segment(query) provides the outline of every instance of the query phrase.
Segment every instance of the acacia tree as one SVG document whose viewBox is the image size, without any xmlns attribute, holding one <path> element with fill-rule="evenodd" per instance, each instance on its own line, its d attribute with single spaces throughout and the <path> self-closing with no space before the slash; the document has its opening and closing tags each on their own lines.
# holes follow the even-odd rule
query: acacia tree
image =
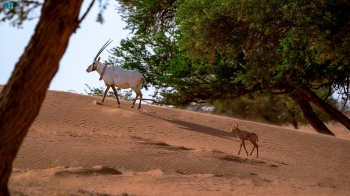
<svg viewBox="0 0 350 196">
<path fill-rule="evenodd" d="M 135 35 L 129 39 L 122 40 L 120 46 L 113 48 L 112 52 L 111 63 L 129 69 L 137 69 L 146 75 L 147 81 L 151 82 L 156 89 L 154 96 L 156 103 L 163 104 L 174 105 L 178 107 L 184 107 L 188 105 L 192 102 L 200 102 L 208 100 L 212 101 L 224 97 L 230 97 L 238 89 L 233 85 L 223 85 L 231 82 L 229 78 L 237 71 L 240 67 L 230 62 L 224 57 L 217 61 L 217 65 L 215 69 L 206 66 L 202 66 L 202 62 L 190 59 L 182 54 L 184 52 L 180 50 L 178 40 L 181 35 L 178 26 L 175 22 L 175 15 L 177 7 L 177 0 L 170 1 L 166 0 L 154 1 L 122 0 L 118 0 L 121 5 L 119 10 L 122 15 L 123 20 L 127 23 L 126 29 L 128 29 Z"/>
<path fill-rule="evenodd" d="M 10 174 L 12 170 L 12 163 L 16 156 L 22 142 L 39 111 L 47 90 L 51 81 L 58 69 L 60 60 L 66 50 L 70 37 L 77 29 L 79 25 L 89 11 L 95 1 L 92 1 L 87 11 L 79 19 L 79 14 L 82 3 L 82 0 L 71 1 L 67 0 L 56 1 L 52 0 L 46 0 L 42 5 L 40 18 L 33 35 L 24 52 L 17 63 L 8 82 L 5 86 L 0 94 L 0 191 L 0 196 L 5 196 L 9 195 L 7 185 Z M 42 3 L 30 1 L 20 1 L 16 3 L 16 9 L 8 11 L 0 10 L 5 16 L 2 20 L 12 19 L 18 17 L 14 24 L 21 24 L 22 21 L 28 19 L 25 17 L 32 7 L 30 7 L 34 2 L 34 7 Z M 30 9 L 25 9 L 28 5 Z"/>
<path fill-rule="evenodd" d="M 348 1 L 337 1 L 327 0 L 317 1 L 252 1 L 200 0 L 156 1 L 118 0 L 122 5 L 120 10 L 129 29 L 136 35 L 133 39 L 128 40 L 125 45 L 116 49 L 114 55 L 124 60 L 117 62 L 130 68 L 136 67 L 150 73 L 152 79 L 160 89 L 161 103 L 177 105 L 187 105 L 193 102 L 211 102 L 218 99 L 231 99 L 250 93 L 267 91 L 276 94 L 284 94 L 289 96 L 300 108 L 304 115 L 318 132 L 333 135 L 314 112 L 310 102 L 350 129 L 350 122 L 347 117 L 326 102 L 333 89 L 338 90 L 346 101 L 348 97 L 348 74 L 350 70 L 348 54 L 350 46 L 349 41 L 349 21 L 350 15 L 347 11 L 350 6 Z M 161 43 L 153 36 L 163 32 L 162 37 L 169 37 L 169 29 L 173 30 L 175 39 L 171 39 L 171 44 L 165 42 Z M 322 100 L 313 92 L 317 90 L 328 90 L 328 95 Z M 149 48 L 155 48 L 157 52 L 144 55 Z M 140 41 L 144 44 L 144 48 L 136 47 Z M 142 59 L 142 63 L 138 63 L 132 59 Z M 162 70 L 159 72 L 152 72 L 152 70 Z"/>
<path fill-rule="evenodd" d="M 310 102 L 314 104 L 350 130 L 350 120 L 336 109 L 317 96 L 313 90 L 322 89 L 328 89 L 330 93 L 333 88 L 344 89 L 343 94 L 346 99 L 348 94 L 346 86 L 350 69 L 349 59 L 348 55 L 350 51 L 349 27 L 350 15 L 347 10 L 350 6 L 349 1 L 291 1 L 287 0 L 281 1 L 229 1 L 219 0 L 215 1 L 203 0 L 188 1 L 184 0 L 179 6 L 176 15 L 182 35 L 180 41 L 180 47 L 186 51 L 186 56 L 206 62 L 214 66 L 218 56 L 223 56 L 242 67 L 232 80 L 236 83 L 242 83 L 237 87 L 250 91 L 257 91 L 269 90 L 278 94 L 287 94 L 299 105 L 304 115 L 315 129 L 321 133 L 332 134 L 324 124 L 319 119 L 310 106 Z M 239 62 L 235 59 L 243 54 L 243 61 Z"/>
<path fill-rule="evenodd" d="M 238 114 L 241 117 L 258 120 L 265 120 L 270 123 L 279 124 L 283 124 L 285 120 L 291 123 L 297 128 L 298 122 L 303 123 L 303 118 L 297 118 L 294 109 L 290 109 L 290 103 L 288 103 L 289 108 L 285 112 L 283 109 L 285 108 L 282 102 L 269 112 L 265 110 L 263 115 L 255 111 L 256 107 L 245 107 L 245 110 L 226 111 L 227 106 L 234 104 L 240 107 L 244 105 L 244 102 L 231 101 L 231 99 L 250 92 L 245 91 L 242 84 L 234 82 L 231 78 L 234 78 L 237 72 L 242 71 L 243 55 L 239 56 L 233 61 L 228 57 L 217 55 L 215 61 L 210 64 L 206 64 L 198 60 L 192 60 L 185 56 L 179 49 L 179 45 L 178 41 L 181 35 L 181 30 L 174 21 L 177 6 L 177 2 L 173 1 L 132 1 L 120 0 L 121 5 L 119 10 L 127 24 L 126 28 L 130 30 L 135 35 L 129 39 L 122 40 L 120 46 L 116 47 L 111 50 L 112 56 L 110 62 L 128 69 L 136 69 L 146 75 L 147 81 L 151 82 L 156 89 L 153 101 L 157 104 L 173 105 L 177 107 L 187 107 L 191 102 L 214 104 L 215 107 L 220 107 L 220 103 L 225 103 L 225 107 L 219 112 L 225 111 Z M 271 108 L 268 103 L 263 103 L 267 108 Z M 322 120 L 329 120 L 329 118 L 323 118 Z M 218 113 L 218 108 L 214 112 Z"/>
</svg>

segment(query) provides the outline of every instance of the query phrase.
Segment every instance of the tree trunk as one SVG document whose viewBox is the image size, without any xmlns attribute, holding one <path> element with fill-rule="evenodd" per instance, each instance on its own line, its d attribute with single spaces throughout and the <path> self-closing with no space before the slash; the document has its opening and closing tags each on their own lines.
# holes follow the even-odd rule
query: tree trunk
<svg viewBox="0 0 350 196">
<path fill-rule="evenodd" d="M 292 124 L 294 128 L 295 129 L 299 129 L 297 121 L 294 119 L 292 120 Z"/>
<path fill-rule="evenodd" d="M 12 164 L 16 156 L 20 146 L 29 128 L 36 117 L 39 111 L 47 90 L 52 79 L 57 72 L 60 60 L 66 50 L 70 36 L 77 28 L 79 24 L 78 18 L 82 0 L 62 0 L 58 1 L 54 0 L 46 0 L 42 7 L 40 19 L 36 27 L 35 32 L 21 57 L 17 63 L 11 77 L 0 94 L 0 189 L 0 196 L 9 195 L 7 184 L 12 170 Z"/>
<path fill-rule="evenodd" d="M 317 96 L 312 90 L 308 89 L 305 93 L 302 94 L 303 99 L 304 99 L 312 103 L 318 107 L 330 116 L 331 116 L 331 118 L 339 122 L 345 126 L 349 131 L 350 129 L 350 119 L 345 116 L 345 115 Z"/>
<path fill-rule="evenodd" d="M 301 98 L 295 96 L 291 96 L 291 97 L 301 109 L 304 116 L 310 124 L 318 133 L 330 135 L 335 136 L 324 124 L 317 116 L 314 112 L 309 102 Z"/>
<path fill-rule="evenodd" d="M 287 107 L 286 103 L 284 103 L 284 106 L 287 111 L 291 117 L 292 119 L 292 124 L 294 128 L 295 129 L 299 129 L 298 123 L 296 119 L 296 115 L 294 111 L 293 111 Z"/>
</svg>

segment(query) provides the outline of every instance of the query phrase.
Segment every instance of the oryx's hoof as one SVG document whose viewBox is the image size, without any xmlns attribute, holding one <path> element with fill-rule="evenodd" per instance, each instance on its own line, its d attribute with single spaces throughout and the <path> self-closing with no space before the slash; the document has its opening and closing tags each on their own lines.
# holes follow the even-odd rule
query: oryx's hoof
<svg viewBox="0 0 350 196">
<path fill-rule="evenodd" d="M 103 105 L 103 102 L 97 102 L 98 105 Z"/>
<path fill-rule="evenodd" d="M 136 110 L 140 110 L 141 108 L 138 107 Z"/>
<path fill-rule="evenodd" d="M 120 108 L 120 104 L 119 105 L 118 103 L 117 108 Z"/>
</svg>

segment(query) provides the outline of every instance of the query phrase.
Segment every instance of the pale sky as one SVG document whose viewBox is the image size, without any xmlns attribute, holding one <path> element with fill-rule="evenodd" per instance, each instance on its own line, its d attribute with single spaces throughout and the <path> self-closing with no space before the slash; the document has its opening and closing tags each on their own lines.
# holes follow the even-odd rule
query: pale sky
<svg viewBox="0 0 350 196">
<path fill-rule="evenodd" d="M 51 83 L 49 89 L 52 90 L 64 91 L 73 90 L 79 93 L 85 94 L 84 88 L 87 90 L 85 83 L 92 87 L 105 87 L 104 81 L 98 81 L 99 75 L 97 72 L 87 73 L 86 69 L 91 64 L 94 57 L 106 41 L 110 38 L 114 40 L 101 54 L 101 60 L 107 60 L 109 55 L 107 50 L 119 45 L 120 41 L 128 36 L 129 31 L 122 29 L 127 25 L 122 20 L 116 8 L 117 2 L 113 0 L 110 0 L 108 6 L 103 15 L 105 22 L 102 24 L 96 22 L 97 15 L 99 11 L 97 0 L 93 7 L 80 26 L 76 33 L 71 36 L 68 47 L 60 62 L 59 70 L 56 74 Z M 34 32 L 38 19 L 30 21 L 25 21 L 22 29 L 20 29 L 10 26 L 9 22 L 1 22 L 0 25 L 0 84 L 5 85 L 10 77 L 16 63 L 18 61 Z M 84 13 L 91 1 L 84 1 L 80 15 Z M 153 91 L 146 91 L 142 89 L 145 98 L 149 98 Z M 39 8 L 36 13 L 40 14 Z M 133 98 L 136 94 L 133 92 Z"/>
</svg>

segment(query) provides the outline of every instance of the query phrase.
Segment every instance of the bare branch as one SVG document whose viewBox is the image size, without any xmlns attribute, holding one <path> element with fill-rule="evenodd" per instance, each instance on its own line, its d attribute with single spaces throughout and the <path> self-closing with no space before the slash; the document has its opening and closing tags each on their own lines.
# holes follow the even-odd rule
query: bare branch
<svg viewBox="0 0 350 196">
<path fill-rule="evenodd" d="M 44 4 L 37 1 L 24 1 L 21 3 L 24 3 L 28 5 L 30 4 L 34 4 L 38 6 L 41 5 L 42 5 Z"/>
<path fill-rule="evenodd" d="M 322 100 L 326 101 L 329 97 L 330 95 L 331 97 L 332 91 L 331 85 L 327 86 L 329 87 L 327 95 L 325 98 L 325 99 Z"/>
<path fill-rule="evenodd" d="M 89 6 L 87 10 L 84 14 L 81 19 L 78 20 L 78 24 L 80 24 L 89 12 L 91 9 L 95 1 L 96 0 L 92 0 L 92 1 Z"/>
<path fill-rule="evenodd" d="M 274 92 L 271 91 L 271 94 L 275 95 L 286 94 L 286 91 Z"/>
</svg>

